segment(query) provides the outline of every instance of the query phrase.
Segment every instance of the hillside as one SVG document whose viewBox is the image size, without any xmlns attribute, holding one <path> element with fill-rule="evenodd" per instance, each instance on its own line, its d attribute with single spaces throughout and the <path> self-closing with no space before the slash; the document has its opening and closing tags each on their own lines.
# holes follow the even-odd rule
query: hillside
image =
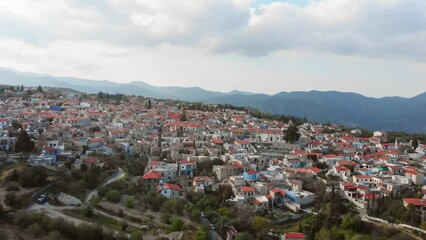
<svg viewBox="0 0 426 240">
<path fill-rule="evenodd" d="M 331 122 L 352 127 L 398 131 L 426 133 L 426 93 L 410 98 L 396 97 L 373 98 L 354 93 L 348 93 L 333 91 L 322 92 L 318 91 L 300 92 L 283 92 L 273 95 L 251 93 L 235 90 L 227 93 L 207 90 L 197 87 L 161 87 L 153 86 L 141 81 L 121 84 L 106 80 L 98 81 L 66 77 L 56 77 L 44 74 L 27 73 L 3 68 L 0 72 L 0 84 L 34 86 L 40 85 L 44 86 L 69 88 L 88 93 L 97 93 L 101 91 L 107 93 L 120 93 L 134 95 L 141 95 L 149 97 L 162 98 L 209 103 L 227 103 L 238 106 L 249 106 L 265 112 L 303 117 L 315 122 Z"/>
</svg>

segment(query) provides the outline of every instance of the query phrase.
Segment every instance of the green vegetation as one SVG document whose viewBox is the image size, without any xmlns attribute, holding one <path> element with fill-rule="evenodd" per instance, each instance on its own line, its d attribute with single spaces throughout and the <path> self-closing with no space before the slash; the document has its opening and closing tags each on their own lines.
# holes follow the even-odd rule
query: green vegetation
<svg viewBox="0 0 426 240">
<path fill-rule="evenodd" d="M 117 203 L 121 201 L 121 196 L 120 192 L 114 189 L 111 190 L 106 193 L 106 197 L 107 201 L 114 202 L 112 203 Z"/>
<path fill-rule="evenodd" d="M 43 214 L 37 213 L 31 213 L 23 211 L 19 211 L 16 215 L 14 219 L 14 224 L 23 230 L 26 229 L 26 231 L 34 236 L 34 238 L 47 235 L 49 236 L 49 239 L 69 239 L 90 240 L 97 239 L 101 240 L 114 239 L 113 233 L 105 230 L 99 225 L 89 225 L 85 224 L 77 225 L 67 222 L 63 219 L 52 219 L 47 216 Z"/>
<path fill-rule="evenodd" d="M 299 140 L 300 136 L 301 136 L 298 132 L 298 128 L 295 126 L 289 126 L 285 133 L 284 139 L 286 142 L 293 143 Z"/>
<path fill-rule="evenodd" d="M 29 153 L 34 150 L 35 143 L 34 145 L 34 143 L 31 139 L 27 132 L 23 129 L 22 129 L 19 134 L 15 145 L 15 151 L 19 153 L 20 152 Z"/>
<path fill-rule="evenodd" d="M 126 233 L 130 233 L 135 230 L 138 230 L 133 227 L 128 225 L 127 225 L 125 229 L 123 230 L 123 222 L 121 222 L 103 215 L 101 214 L 95 214 L 95 213 L 91 216 L 86 216 L 81 212 L 83 211 L 75 210 L 64 210 L 65 214 L 75 218 L 94 223 L 112 230 L 116 231 L 125 231 Z"/>
<path fill-rule="evenodd" d="M 126 207 L 130 208 L 134 208 L 135 206 L 135 202 L 133 198 L 127 198 L 126 201 Z"/>
<path fill-rule="evenodd" d="M 0 229 L 0 240 L 8 240 L 8 236 L 6 232 L 2 229 Z"/>
<path fill-rule="evenodd" d="M 183 230 L 184 224 L 183 220 L 176 218 L 174 219 L 173 219 L 171 224 L 170 231 L 171 232 L 179 231 Z"/>
<path fill-rule="evenodd" d="M 46 182 L 47 176 L 46 170 L 40 167 L 29 167 L 24 170 L 24 171 L 20 173 L 18 180 L 20 185 L 25 188 L 38 187 L 44 186 Z"/>
<path fill-rule="evenodd" d="M 95 188 L 110 175 L 112 174 L 113 170 L 102 170 L 99 166 L 93 165 L 86 169 L 77 170 L 79 169 L 72 169 L 70 175 L 66 174 L 62 175 L 54 181 L 49 189 L 53 193 L 64 192 L 79 198 L 83 199 L 88 191 Z"/>
</svg>

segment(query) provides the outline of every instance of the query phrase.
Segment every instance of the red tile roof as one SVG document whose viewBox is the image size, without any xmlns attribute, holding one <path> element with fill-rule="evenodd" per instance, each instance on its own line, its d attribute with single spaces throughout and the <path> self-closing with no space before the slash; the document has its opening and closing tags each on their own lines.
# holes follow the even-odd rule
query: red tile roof
<svg viewBox="0 0 426 240">
<path fill-rule="evenodd" d="M 178 191 L 182 191 L 181 187 L 175 184 L 166 183 L 162 186 L 164 186 L 163 189 L 169 189 Z"/>
<path fill-rule="evenodd" d="M 302 233 L 292 232 L 288 232 L 290 233 L 284 233 L 284 237 L 287 238 L 298 239 L 296 238 L 303 239 L 305 238 L 305 235 Z"/>
<path fill-rule="evenodd" d="M 255 189 L 252 187 L 244 186 L 241 188 L 242 192 L 255 192 Z"/>
<path fill-rule="evenodd" d="M 426 206 L 426 199 L 409 198 L 404 198 L 403 201 L 409 204 L 412 204 L 416 206 Z"/>
<path fill-rule="evenodd" d="M 144 175 L 143 178 L 144 179 L 157 179 L 161 178 L 161 173 L 154 171 L 150 171 Z"/>
<path fill-rule="evenodd" d="M 152 166 L 157 165 L 161 165 L 162 163 L 162 161 L 150 161 L 148 165 Z"/>
<path fill-rule="evenodd" d="M 316 167 L 312 167 L 308 169 L 311 171 L 317 173 L 321 172 L 321 169 L 320 169 Z"/>
<path fill-rule="evenodd" d="M 420 172 L 410 169 L 406 170 L 405 172 L 409 174 L 416 175 L 420 174 Z"/>
<path fill-rule="evenodd" d="M 84 163 L 89 164 L 96 164 L 97 160 L 96 158 L 92 157 L 86 157 L 88 158 L 84 158 L 83 161 Z"/>
</svg>

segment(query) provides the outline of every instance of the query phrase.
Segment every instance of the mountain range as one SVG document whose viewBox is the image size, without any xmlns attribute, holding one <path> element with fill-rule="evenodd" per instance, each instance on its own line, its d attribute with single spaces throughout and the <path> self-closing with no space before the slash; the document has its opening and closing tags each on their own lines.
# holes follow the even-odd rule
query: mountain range
<svg viewBox="0 0 426 240">
<path fill-rule="evenodd" d="M 119 93 L 166 99 L 172 99 L 210 103 L 226 103 L 238 106 L 249 106 L 264 112 L 304 117 L 314 122 L 331 122 L 351 127 L 358 127 L 372 130 L 377 129 L 381 130 L 426 133 L 426 93 L 410 98 L 396 97 L 373 98 L 354 93 L 349 93 L 333 91 L 283 92 L 273 95 L 245 92 L 236 90 L 229 92 L 210 91 L 197 87 L 161 87 L 153 86 L 141 81 L 126 83 L 118 83 L 106 80 L 99 81 L 67 77 L 57 77 L 45 74 L 28 73 L 0 67 L 0 84 L 12 85 L 60 87 L 69 88 L 88 93 L 97 93 L 101 91 L 107 93 Z"/>
</svg>

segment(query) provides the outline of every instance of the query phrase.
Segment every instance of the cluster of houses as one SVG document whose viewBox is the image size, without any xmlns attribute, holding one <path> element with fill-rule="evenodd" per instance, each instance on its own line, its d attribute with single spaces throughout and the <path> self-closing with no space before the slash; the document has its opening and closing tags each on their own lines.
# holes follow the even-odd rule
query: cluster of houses
<svg viewBox="0 0 426 240">
<path fill-rule="evenodd" d="M 165 157 L 159 160 L 150 160 L 144 172 L 140 173 L 139 184 L 147 191 L 156 191 L 168 198 L 183 198 L 188 191 L 203 193 L 216 190 L 222 185 L 231 186 L 234 196 L 231 200 L 255 210 L 274 212 L 274 209 L 284 209 L 299 212 L 313 204 L 316 195 L 305 190 L 304 183 L 317 179 L 333 176 L 340 181 L 339 194 L 361 208 L 368 208 L 373 200 L 382 196 L 400 196 L 403 191 L 414 186 L 423 187 L 425 182 L 424 173 L 426 145 L 419 144 L 416 150 L 408 152 L 403 150 L 411 147 L 411 143 L 388 142 L 387 132 L 377 131 L 371 136 L 360 136 L 360 130 L 344 130 L 341 126 L 305 123 L 298 126 L 300 137 L 294 144 L 285 141 L 285 131 L 294 123 L 255 118 L 244 111 L 221 109 L 209 112 L 198 110 L 182 110 L 178 103 L 168 100 L 156 100 L 130 96 L 128 101 L 119 103 L 105 103 L 98 101 L 96 97 L 64 96 L 55 100 L 44 98 L 42 93 L 36 93 L 28 100 L 17 97 L 0 101 L 0 151 L 12 153 L 17 138 L 10 135 L 12 121 L 18 121 L 35 142 L 37 155 L 31 156 L 30 161 L 34 164 L 63 168 L 67 159 L 78 158 L 71 167 L 78 168 L 83 164 L 99 164 L 96 154 L 111 155 L 119 154 L 130 157 L 144 155 Z M 404 205 L 413 204 L 426 221 L 426 199 L 403 199 Z M 203 174 L 197 167 L 205 161 L 213 161 L 220 158 L 220 164 L 213 165 L 211 171 Z M 282 239 L 303 239 L 299 233 L 288 233 Z M 230 229 L 228 237 L 237 236 L 237 230 Z"/>
</svg>

